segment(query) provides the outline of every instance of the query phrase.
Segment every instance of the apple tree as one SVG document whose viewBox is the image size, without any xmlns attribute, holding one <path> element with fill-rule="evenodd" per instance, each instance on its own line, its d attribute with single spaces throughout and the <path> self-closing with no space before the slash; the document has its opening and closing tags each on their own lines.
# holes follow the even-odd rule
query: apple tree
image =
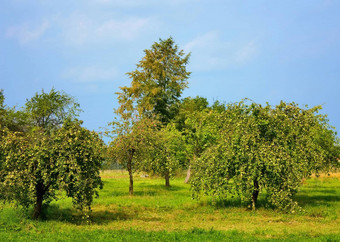
<svg viewBox="0 0 340 242">
<path fill-rule="evenodd" d="M 33 218 L 37 219 L 44 216 L 42 207 L 57 198 L 57 190 L 65 190 L 68 197 L 72 197 L 75 207 L 86 211 L 90 210 L 93 197 L 97 192 L 97 188 L 101 188 L 102 184 L 99 174 L 99 170 L 104 159 L 104 144 L 97 134 L 81 127 L 82 122 L 74 118 L 75 114 L 73 107 L 79 107 L 67 94 L 52 89 L 50 93 L 36 94 L 32 99 L 27 101 L 26 108 L 29 119 L 29 129 L 24 132 L 13 132 L 6 128 L 1 130 L 2 138 L 0 145 L 0 178 L 1 182 L 0 186 L 1 196 L 5 201 L 13 201 L 25 207 L 34 206 Z"/>
<path fill-rule="evenodd" d="M 321 107 L 307 108 L 300 108 L 297 104 L 282 102 L 275 107 L 269 105 L 263 106 L 253 103 L 249 105 L 242 102 L 228 105 L 223 115 L 221 122 L 223 126 L 220 130 L 220 138 L 215 145 L 206 150 L 193 166 L 194 176 L 192 183 L 194 197 L 198 197 L 204 194 L 212 196 L 215 200 L 224 199 L 230 196 L 239 196 L 244 201 L 249 202 L 251 207 L 255 209 L 259 193 L 266 190 L 268 202 L 281 209 L 293 211 L 298 207 L 294 200 L 294 196 L 301 185 L 302 179 L 307 178 L 313 173 L 325 172 L 338 165 L 336 160 L 339 156 L 339 142 L 333 129 L 328 125 L 328 121 L 324 115 L 317 114 Z"/>
</svg>

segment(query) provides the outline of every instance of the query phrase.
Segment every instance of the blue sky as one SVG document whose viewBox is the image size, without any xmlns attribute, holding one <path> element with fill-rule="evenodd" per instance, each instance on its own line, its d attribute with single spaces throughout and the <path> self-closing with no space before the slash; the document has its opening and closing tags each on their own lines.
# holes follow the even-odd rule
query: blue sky
<svg viewBox="0 0 340 242">
<path fill-rule="evenodd" d="M 278 104 L 282 100 L 312 106 L 323 104 L 323 113 L 328 114 L 331 124 L 340 130 L 340 1 L 332 0 L 283 0 L 279 1 L 251 0 L 246 1 L 228 0 L 143 0 L 1 0 L 0 17 L 0 88 L 4 89 L 7 105 L 23 106 L 26 100 L 42 89 L 48 91 L 53 87 L 75 97 L 84 111 L 80 116 L 87 128 L 97 130 L 113 120 L 113 108 L 117 107 L 116 92 L 119 86 L 129 85 L 130 81 L 124 73 L 134 70 L 138 62 L 143 56 L 143 50 L 149 48 L 156 41 L 172 36 L 179 47 L 187 53 L 192 52 L 188 68 L 192 73 L 189 83 L 189 88 L 185 90 L 183 96 L 206 96 L 210 101 L 217 100 L 228 102 L 234 102 L 246 97 L 260 103 Z"/>
</svg>

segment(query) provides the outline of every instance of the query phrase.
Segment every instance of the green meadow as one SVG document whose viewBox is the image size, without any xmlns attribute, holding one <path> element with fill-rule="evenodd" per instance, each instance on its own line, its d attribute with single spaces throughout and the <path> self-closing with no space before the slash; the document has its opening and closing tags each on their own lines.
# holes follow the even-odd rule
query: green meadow
<svg viewBox="0 0 340 242">
<path fill-rule="evenodd" d="M 164 187 L 164 179 L 156 177 L 143 178 L 139 175 L 135 175 L 134 188 L 135 192 L 134 196 L 128 195 L 128 174 L 124 171 L 105 171 L 101 173 L 104 183 L 104 187 L 99 194 L 99 198 L 95 199 L 90 219 L 84 219 L 82 214 L 73 208 L 71 199 L 64 198 L 62 193 L 59 200 L 51 203 L 47 210 L 45 218 L 37 221 L 30 218 L 32 210 L 26 211 L 8 204 L 0 204 L 0 241 L 145 241 L 231 241 L 252 240 L 323 241 L 340 241 L 340 173 L 309 178 L 295 197 L 303 209 L 292 214 L 279 211 L 266 205 L 264 193 L 260 196 L 258 209 L 254 211 L 248 210 L 246 205 L 236 198 L 214 204 L 207 198 L 197 201 L 191 199 L 190 185 L 184 183 L 184 177 L 180 176 L 172 179 L 170 188 Z"/>
</svg>

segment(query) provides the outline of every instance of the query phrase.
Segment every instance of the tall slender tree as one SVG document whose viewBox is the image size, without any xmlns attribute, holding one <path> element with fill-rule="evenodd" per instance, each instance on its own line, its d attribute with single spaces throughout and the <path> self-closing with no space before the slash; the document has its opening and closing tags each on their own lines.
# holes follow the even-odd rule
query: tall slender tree
<svg viewBox="0 0 340 242">
<path fill-rule="evenodd" d="M 183 91 L 187 87 L 190 74 L 185 68 L 189 61 L 190 54 L 185 55 L 183 50 L 178 50 L 178 46 L 174 44 L 174 40 L 171 37 L 165 40 L 160 39 L 159 43 L 155 42 L 151 47 L 151 49 L 144 50 L 145 55 L 137 65 L 137 69 L 131 72 L 127 73 L 132 81 L 130 87 L 121 87 L 121 92 L 118 92 L 118 99 L 121 106 L 117 111 L 121 111 L 122 109 L 131 108 L 132 103 L 135 103 L 138 111 L 144 115 L 155 115 L 164 124 L 169 123 L 171 119 L 173 119 L 178 109 L 179 99 Z"/>
<path fill-rule="evenodd" d="M 111 159 L 117 162 L 127 170 L 129 174 L 129 194 L 133 195 L 134 191 L 133 186 L 134 181 L 133 178 L 133 173 L 141 170 L 146 165 L 142 164 L 147 160 L 150 159 L 150 144 L 155 143 L 154 131 L 158 121 L 147 118 L 140 119 L 139 116 L 132 115 L 132 116 L 127 115 L 123 115 L 123 117 L 130 117 L 125 119 L 121 117 L 121 119 L 117 121 L 111 122 L 112 129 L 113 139 L 109 146 L 109 155 Z"/>
<path fill-rule="evenodd" d="M 170 123 L 174 118 L 178 112 L 180 97 L 183 91 L 187 87 L 190 74 L 185 68 L 189 61 L 190 54 L 185 55 L 183 50 L 179 50 L 171 37 L 165 40 L 160 39 L 160 41 L 153 44 L 150 49 L 145 49 L 145 55 L 137 65 L 137 69 L 131 72 L 127 73 L 131 80 L 131 86 L 120 87 L 121 91 L 117 92 L 118 96 L 119 108 L 115 111 L 125 125 L 121 125 L 125 131 L 123 132 L 121 128 L 116 129 L 116 139 L 124 140 L 127 142 L 133 140 L 134 147 L 143 147 L 139 142 L 144 142 L 143 139 L 138 139 L 140 130 L 136 131 L 133 125 L 139 125 L 145 123 L 138 120 L 147 119 L 155 119 L 159 122 L 156 128 L 160 129 Z M 126 150 L 124 156 L 132 158 L 131 152 L 134 151 L 133 154 L 137 154 L 135 148 L 131 149 L 131 145 L 123 146 L 131 151 Z M 162 170 L 161 174 L 165 174 L 166 180 L 166 184 L 169 184 L 169 172 Z M 114 148 L 118 145 L 118 141 L 113 141 Z M 148 150 L 144 148 L 144 153 Z M 123 133 L 126 135 L 122 136 Z"/>
</svg>

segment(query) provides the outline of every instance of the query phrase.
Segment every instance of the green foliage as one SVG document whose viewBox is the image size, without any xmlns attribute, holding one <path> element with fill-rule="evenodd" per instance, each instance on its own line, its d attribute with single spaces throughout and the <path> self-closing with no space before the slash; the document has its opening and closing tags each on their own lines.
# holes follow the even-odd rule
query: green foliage
<svg viewBox="0 0 340 242">
<path fill-rule="evenodd" d="M 183 131 L 185 140 L 187 144 L 187 151 L 189 156 L 191 160 L 195 160 L 200 157 L 201 154 L 209 147 L 215 144 L 217 139 L 220 134 L 220 131 L 223 120 L 220 119 L 219 113 L 213 110 L 209 109 L 204 109 L 206 110 L 190 113 L 192 114 L 188 115 L 185 121 L 185 128 Z"/>
<path fill-rule="evenodd" d="M 67 121 L 60 130 L 58 130 L 56 138 L 57 147 L 58 167 L 59 176 L 58 177 L 58 183 L 60 187 L 66 191 L 67 196 L 72 197 L 74 205 L 81 210 L 90 210 L 94 195 L 98 196 L 97 188 L 102 188 L 102 182 L 99 173 L 101 166 L 105 156 L 105 147 L 104 143 L 97 133 L 81 127 L 82 122 L 74 121 L 76 122 Z"/>
<path fill-rule="evenodd" d="M 121 92 L 118 93 L 118 99 L 120 104 L 119 113 L 123 110 L 133 110 L 132 103 L 136 103 L 137 112 L 150 116 L 156 116 L 163 124 L 167 124 L 177 114 L 177 105 L 183 89 L 187 87 L 187 80 L 191 74 L 186 69 L 189 59 L 189 55 L 185 55 L 183 51 L 179 51 L 172 38 L 171 37 L 165 40 L 160 39 L 159 43 L 155 42 L 150 49 L 145 50 L 145 55 L 141 61 L 137 65 L 137 70 L 127 73 L 132 80 L 130 87 L 121 87 Z"/>
<path fill-rule="evenodd" d="M 269 202 L 280 209 L 294 211 L 298 204 L 293 199 L 300 186 L 303 179 L 308 177 L 313 173 L 317 173 L 321 171 L 327 171 L 336 164 L 339 156 L 338 141 L 335 133 L 329 126 L 325 116 L 317 114 L 320 107 L 309 109 L 303 109 L 294 103 L 286 103 L 282 102 L 274 108 L 268 105 L 264 107 L 256 104 L 247 105 L 243 102 L 228 105 L 225 112 L 220 113 L 220 118 L 215 118 L 222 126 L 218 131 L 219 135 L 216 144 L 210 147 L 202 155 L 194 164 L 194 177 L 192 181 L 193 195 L 199 197 L 202 193 L 210 195 L 216 200 L 224 199 L 228 196 L 240 196 L 242 200 L 250 202 L 254 210 L 259 192 L 266 190 Z"/>
<path fill-rule="evenodd" d="M 2 139 L 0 145 L 0 195 L 6 201 L 14 201 L 18 204 L 27 207 L 34 204 L 34 219 L 43 216 L 43 205 L 48 205 L 52 199 L 56 199 L 57 191 L 61 189 L 65 190 L 68 196 L 73 198 L 74 204 L 78 209 L 89 211 L 96 188 L 103 186 L 99 174 L 99 170 L 104 159 L 104 143 L 95 132 L 91 132 L 81 126 L 81 121 L 71 119 L 79 112 L 79 105 L 67 94 L 52 89 L 49 93 L 36 94 L 33 98 L 27 101 L 25 112 L 19 112 L 29 118 L 21 132 L 15 132 L 14 125 L 20 124 L 16 122 L 6 122 L 0 129 Z M 15 120 L 10 117 L 19 117 L 19 114 L 12 109 L 5 109 L 4 120 Z"/>
<path fill-rule="evenodd" d="M 175 152 L 169 147 L 165 147 L 159 148 L 163 145 L 172 145 L 168 138 L 169 133 L 165 127 L 175 116 L 178 111 L 179 98 L 184 88 L 187 87 L 187 83 L 190 73 L 185 70 L 189 59 L 189 55 L 184 55 L 183 50 L 179 51 L 172 38 L 168 38 L 152 45 L 150 50 L 145 50 L 145 55 L 139 63 L 135 71 L 127 73 L 132 80 L 130 87 L 121 87 L 121 92 L 117 93 L 120 107 L 115 111 L 121 121 L 110 123 L 113 128 L 113 140 L 110 145 L 111 157 L 127 168 L 130 174 L 130 194 L 133 194 L 133 181 L 132 172 L 139 170 L 152 170 L 160 174 L 164 174 L 168 180 L 170 173 L 170 163 Z"/>
<path fill-rule="evenodd" d="M 154 132 L 158 125 L 158 121 L 147 118 L 148 117 L 142 118 L 135 112 L 131 111 L 131 112 L 118 113 L 122 119 L 110 123 L 112 129 L 111 133 L 113 139 L 110 143 L 108 151 L 108 155 L 112 162 L 117 162 L 129 172 L 130 180 L 129 192 L 133 196 L 133 172 L 140 171 L 145 167 L 145 162 L 150 159 L 151 144 L 154 144 L 156 137 Z"/>
<path fill-rule="evenodd" d="M 178 113 L 173 121 L 175 123 L 176 127 L 179 131 L 183 131 L 186 127 L 186 126 L 185 122 L 187 118 L 189 118 L 197 113 L 198 113 L 208 108 L 209 104 L 206 98 L 200 97 L 198 96 L 194 98 L 190 97 L 188 97 L 184 98 L 179 105 L 179 109 Z"/>
<path fill-rule="evenodd" d="M 146 118 L 141 119 L 137 117 L 133 120 L 129 120 L 129 123 L 122 121 L 111 122 L 111 125 L 113 129 L 114 138 L 109 147 L 109 153 L 111 158 L 121 164 L 124 168 L 128 168 L 128 162 L 131 160 L 132 169 L 134 172 L 141 171 L 143 162 L 149 158 L 150 158 L 150 154 L 151 144 L 155 143 L 155 139 L 154 132 L 156 125 L 157 127 L 158 122 L 154 120 Z"/>
<path fill-rule="evenodd" d="M 24 111 L 20 110 L 20 111 L 16 110 L 15 107 L 9 108 L 11 107 L 8 107 L 4 104 L 5 98 L 4 94 L 2 89 L 0 89 L 0 128 L 6 128 L 12 131 L 26 131 L 28 122 L 27 121 L 27 115 Z"/>
<path fill-rule="evenodd" d="M 30 120 L 34 127 L 40 127 L 45 130 L 49 130 L 57 128 L 61 128 L 60 127 L 66 119 L 71 119 L 78 115 L 81 110 L 79 108 L 79 104 L 75 102 L 73 98 L 65 93 L 60 91 L 56 91 L 53 87 L 50 92 L 46 94 L 43 89 L 41 94 L 36 93 L 31 99 L 26 101 L 25 110 L 29 115 Z"/>
<path fill-rule="evenodd" d="M 0 112 L 2 112 L 3 111 L 5 107 L 4 102 L 5 98 L 3 93 L 3 89 L 0 89 Z"/>
<path fill-rule="evenodd" d="M 160 129 L 153 129 L 153 135 L 154 137 L 150 143 L 149 152 L 150 155 L 146 161 L 142 164 L 143 170 L 165 177 L 166 181 L 166 186 L 170 186 L 169 180 L 171 176 L 173 176 L 176 170 L 183 167 L 185 162 L 186 158 L 185 146 L 183 138 L 180 132 L 176 129 L 174 125 L 170 124 Z"/>
<path fill-rule="evenodd" d="M 223 104 L 216 102 L 211 108 L 206 98 L 198 96 L 194 98 L 188 97 L 182 100 L 179 110 L 179 112 L 174 121 L 176 128 L 182 132 L 186 151 L 186 158 L 184 166 L 188 168 L 187 175 L 185 180 L 186 184 L 190 180 L 191 174 L 191 163 L 195 162 L 207 148 L 215 144 L 221 124 L 219 122 L 219 113 L 225 109 Z"/>
<path fill-rule="evenodd" d="M 62 128 L 48 135 L 41 130 L 37 129 L 28 134 L 8 132 L 3 137 L 0 148 L 4 155 L 2 162 L 0 177 L 1 181 L 0 190 L 3 197 L 6 201 L 14 201 L 18 204 L 24 207 L 28 207 L 33 204 L 35 205 L 34 218 L 41 217 L 43 201 L 46 206 L 51 200 L 56 199 L 57 191 L 61 189 L 66 191 L 67 196 L 72 197 L 76 207 L 82 210 L 89 211 L 91 205 L 93 196 L 96 192 L 95 189 L 102 186 L 99 171 L 103 157 L 103 142 L 95 132 L 91 132 L 80 126 L 81 122 L 75 121 L 67 121 Z"/>
<path fill-rule="evenodd" d="M 109 156 L 112 162 L 118 162 L 121 166 L 129 171 L 130 175 L 130 193 L 133 193 L 132 183 L 133 185 L 132 174 L 139 171 L 144 171 L 159 175 L 166 177 L 166 184 L 168 184 L 170 176 L 172 176 L 174 172 L 184 164 L 186 157 L 185 148 L 182 135 L 174 126 L 170 124 L 164 127 L 160 123 L 157 119 L 151 119 L 146 117 L 142 118 L 138 115 L 126 120 L 120 120 L 111 123 L 112 128 L 113 140 L 109 146 Z"/>
</svg>

